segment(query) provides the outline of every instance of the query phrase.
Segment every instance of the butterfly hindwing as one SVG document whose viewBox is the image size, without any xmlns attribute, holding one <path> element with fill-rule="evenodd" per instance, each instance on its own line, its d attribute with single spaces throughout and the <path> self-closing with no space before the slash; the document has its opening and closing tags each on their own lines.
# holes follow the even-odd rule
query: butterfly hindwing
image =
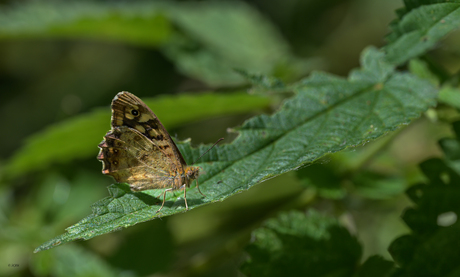
<svg viewBox="0 0 460 277">
<path fill-rule="evenodd" d="M 115 128 L 105 136 L 105 139 L 99 146 L 101 150 L 99 159 L 103 160 L 103 173 L 113 176 L 117 182 L 130 184 L 132 190 L 141 190 L 171 187 L 172 178 L 170 172 L 177 170 L 174 164 L 163 162 L 166 158 L 164 153 L 144 136 L 138 132 L 125 126 Z"/>
</svg>

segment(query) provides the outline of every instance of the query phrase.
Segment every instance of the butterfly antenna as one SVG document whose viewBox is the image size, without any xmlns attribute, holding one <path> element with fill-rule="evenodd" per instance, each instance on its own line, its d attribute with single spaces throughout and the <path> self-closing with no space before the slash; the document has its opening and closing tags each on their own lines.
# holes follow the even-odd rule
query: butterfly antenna
<svg viewBox="0 0 460 277">
<path fill-rule="evenodd" d="M 191 164 L 194 164 L 207 153 L 215 146 L 221 141 L 225 138 L 221 138 L 218 140 L 205 152 L 197 159 Z"/>
</svg>

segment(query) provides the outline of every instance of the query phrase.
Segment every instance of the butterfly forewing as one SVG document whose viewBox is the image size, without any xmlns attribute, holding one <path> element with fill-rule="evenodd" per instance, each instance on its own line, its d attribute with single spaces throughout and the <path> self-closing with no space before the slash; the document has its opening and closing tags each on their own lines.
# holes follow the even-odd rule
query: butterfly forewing
<svg viewBox="0 0 460 277">
<path fill-rule="evenodd" d="M 178 163 L 183 166 L 186 166 L 186 163 L 180 152 L 174 142 L 165 128 L 151 109 L 146 106 L 145 103 L 133 94 L 126 92 L 119 92 L 112 102 L 112 127 L 126 126 L 137 130 L 150 140 L 161 149 L 164 150 L 165 154 L 175 163 Z"/>
</svg>

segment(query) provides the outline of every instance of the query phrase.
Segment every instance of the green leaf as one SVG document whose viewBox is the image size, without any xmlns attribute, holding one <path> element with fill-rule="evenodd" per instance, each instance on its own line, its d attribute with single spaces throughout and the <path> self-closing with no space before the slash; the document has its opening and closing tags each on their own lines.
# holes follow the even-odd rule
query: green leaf
<svg viewBox="0 0 460 277">
<path fill-rule="evenodd" d="M 381 277 L 390 276 L 390 272 L 395 269 L 394 268 L 394 262 L 388 261 L 379 256 L 376 255 L 369 257 L 359 269 L 359 270 L 356 276 L 359 277 Z"/>
<path fill-rule="evenodd" d="M 412 233 L 396 239 L 391 245 L 389 250 L 395 261 L 400 267 L 394 276 L 458 276 L 460 269 L 459 261 L 460 253 L 460 242 L 458 238 L 460 231 L 460 223 L 457 218 L 460 213 L 460 175 L 440 159 L 431 159 L 424 162 L 420 165 L 423 172 L 429 180 L 429 183 L 412 186 L 407 192 L 408 197 L 417 205 L 406 210 L 402 218 L 411 229 Z"/>
<path fill-rule="evenodd" d="M 438 77 L 433 73 L 430 70 L 426 62 L 423 61 L 419 59 L 411 59 L 409 62 L 409 68 L 410 72 L 421 78 L 429 80 L 433 85 L 439 86 L 440 81 Z"/>
<path fill-rule="evenodd" d="M 459 88 L 455 88 L 448 85 L 445 85 L 440 89 L 438 98 L 439 102 L 447 104 L 458 109 L 460 109 L 460 90 Z"/>
<path fill-rule="evenodd" d="M 276 218 L 270 219 L 261 227 L 255 230 L 252 235 L 252 241 L 246 249 L 250 257 L 241 268 L 242 272 L 248 276 L 351 276 L 361 256 L 361 247 L 355 238 L 351 236 L 347 230 L 339 225 L 335 219 L 321 215 L 311 209 L 307 215 L 296 211 L 281 214 Z"/>
<path fill-rule="evenodd" d="M 379 137 L 418 117 L 429 107 L 435 104 L 436 90 L 430 83 L 410 74 L 396 72 L 389 64 L 385 63 L 383 54 L 370 47 L 363 54 L 362 61 L 363 67 L 353 72 L 348 80 L 323 73 L 317 73 L 293 85 L 296 95 L 285 102 L 278 112 L 270 116 L 262 115 L 250 119 L 237 129 L 239 136 L 230 144 L 215 147 L 200 160 L 204 173 L 199 177 L 200 189 L 207 196 L 203 198 L 194 187 L 187 192 L 188 205 L 192 209 L 205 204 L 219 201 L 269 178 L 298 168 L 331 153 L 362 144 Z M 176 199 L 182 192 L 172 197 L 168 194 L 165 207 L 157 214 L 159 200 L 155 199 L 164 190 L 155 190 L 135 193 L 130 191 L 126 185 L 114 185 L 110 187 L 111 196 L 96 203 L 93 207 L 93 214 L 84 219 L 79 223 L 67 229 L 68 233 L 62 235 L 40 246 L 36 251 L 48 249 L 60 244 L 77 239 L 86 239 L 154 218 L 175 214 L 185 210 L 184 201 Z M 177 145 L 189 164 L 207 150 L 209 146 L 191 148 L 189 143 L 182 143 Z"/>
<path fill-rule="evenodd" d="M 387 135 L 385 138 L 361 148 L 356 151 L 348 151 L 339 153 L 331 156 L 332 162 L 327 163 L 323 161 L 318 162 L 296 171 L 297 177 L 301 180 L 303 185 L 307 187 L 313 187 L 317 190 L 317 194 L 321 197 L 328 199 L 341 199 L 347 195 L 347 188 L 359 195 L 369 199 L 388 199 L 404 192 L 407 187 L 407 182 L 402 176 L 394 175 L 385 175 L 370 169 L 361 170 L 357 170 L 354 165 L 354 160 L 360 160 L 363 154 L 375 154 L 375 143 L 379 143 L 389 138 Z M 373 148 L 369 148 L 372 144 Z"/>
<path fill-rule="evenodd" d="M 128 43 L 139 45 L 157 45 L 167 40 L 171 34 L 172 28 L 170 23 L 161 13 L 161 5 L 151 2 L 123 3 L 111 3 L 81 2 L 72 1 L 63 3 L 32 2 L 7 8 L 0 9 L 0 39 L 35 37 L 80 38 L 86 38 L 102 40 L 122 41 Z"/>
<path fill-rule="evenodd" d="M 432 1 L 437 3 L 422 6 L 412 9 L 399 20 L 394 22 L 391 26 L 393 31 L 387 38 L 389 43 L 382 49 L 387 53 L 386 58 L 390 63 L 400 65 L 415 57 L 424 53 L 435 46 L 442 38 L 460 26 L 460 1 L 455 0 L 451 1 Z"/>
<path fill-rule="evenodd" d="M 107 276 L 123 276 L 124 274 L 113 268 L 100 257 L 89 251 L 83 248 L 74 245 L 68 248 L 61 248 L 55 253 L 54 258 L 55 265 L 48 274 L 55 276 L 81 277 L 86 276 L 98 276 L 102 277 Z M 37 263 L 35 267 L 39 266 Z"/>
<path fill-rule="evenodd" d="M 448 166 L 459 174 L 460 174 L 460 121 L 452 122 L 452 126 L 456 136 L 456 138 L 444 138 L 439 140 L 439 145 L 443 151 L 445 156 L 445 162 Z"/>
<path fill-rule="evenodd" d="M 177 34 L 169 43 L 164 45 L 163 50 L 166 55 L 176 62 L 180 70 L 188 75 L 205 81 L 212 85 L 238 85 L 246 81 L 240 75 L 233 71 L 233 68 L 243 68 L 248 71 L 270 74 L 287 75 L 292 79 L 301 75 L 311 68 L 311 64 L 304 60 L 291 54 L 287 43 L 271 23 L 255 10 L 241 2 L 206 2 L 198 6 L 193 4 L 181 5 L 169 10 L 169 16 L 174 23 L 178 25 L 183 34 Z"/>
<path fill-rule="evenodd" d="M 296 171 L 297 178 L 298 177 L 306 187 L 314 186 L 318 191 L 318 196 L 331 199 L 338 199 L 342 198 L 346 195 L 346 191 L 341 185 L 341 178 L 340 174 L 336 172 L 333 168 L 327 165 L 321 164 L 313 164 L 306 167 Z"/>
<path fill-rule="evenodd" d="M 400 194 L 404 192 L 407 187 L 406 180 L 400 176 L 388 176 L 374 172 L 369 171 L 365 171 L 356 174 L 353 178 L 354 185 L 357 193 L 367 198 L 372 199 L 388 199 Z"/>
<path fill-rule="evenodd" d="M 92 112 L 58 123 L 28 138 L 24 146 L 11 157 L 4 171 L 6 177 L 13 178 L 31 171 L 45 168 L 54 163 L 64 163 L 77 158 L 84 158 L 97 155 L 97 146 L 106 132 L 110 129 L 110 108 L 97 109 Z M 177 96 L 162 96 L 144 100 L 155 112 L 167 128 L 173 128 L 182 124 L 218 115 L 238 114 L 266 107 L 269 103 L 269 99 L 258 96 L 252 96 L 242 92 L 225 94 L 200 94 L 190 95 L 184 94 Z M 170 112 L 172 110 L 177 112 Z"/>
<path fill-rule="evenodd" d="M 235 71 L 241 75 L 249 81 L 253 86 L 250 91 L 250 93 L 256 94 L 260 93 L 265 94 L 268 92 L 279 93 L 289 92 L 292 90 L 284 84 L 281 80 L 275 77 L 263 75 L 264 74 L 252 73 L 246 72 L 245 70 L 235 69 Z"/>
</svg>

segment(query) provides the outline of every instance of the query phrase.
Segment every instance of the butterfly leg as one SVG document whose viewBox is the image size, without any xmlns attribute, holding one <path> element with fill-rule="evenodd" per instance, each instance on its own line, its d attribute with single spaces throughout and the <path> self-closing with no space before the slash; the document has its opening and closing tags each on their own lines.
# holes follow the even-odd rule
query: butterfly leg
<svg viewBox="0 0 460 277">
<path fill-rule="evenodd" d="M 188 205 L 186 197 L 186 186 L 184 186 L 184 199 L 186 207 L 186 212 L 188 209 Z"/>
<path fill-rule="evenodd" d="M 197 188 L 199 193 L 205 197 L 207 196 L 205 195 L 201 192 L 199 188 L 198 179 L 196 179 L 196 188 Z"/>
<path fill-rule="evenodd" d="M 173 189 L 169 188 L 171 189 L 165 189 L 164 193 L 163 194 L 163 201 L 161 206 L 156 212 L 156 213 L 160 212 L 160 211 L 163 207 L 165 203 L 165 196 L 167 191 L 171 191 Z"/>
</svg>

